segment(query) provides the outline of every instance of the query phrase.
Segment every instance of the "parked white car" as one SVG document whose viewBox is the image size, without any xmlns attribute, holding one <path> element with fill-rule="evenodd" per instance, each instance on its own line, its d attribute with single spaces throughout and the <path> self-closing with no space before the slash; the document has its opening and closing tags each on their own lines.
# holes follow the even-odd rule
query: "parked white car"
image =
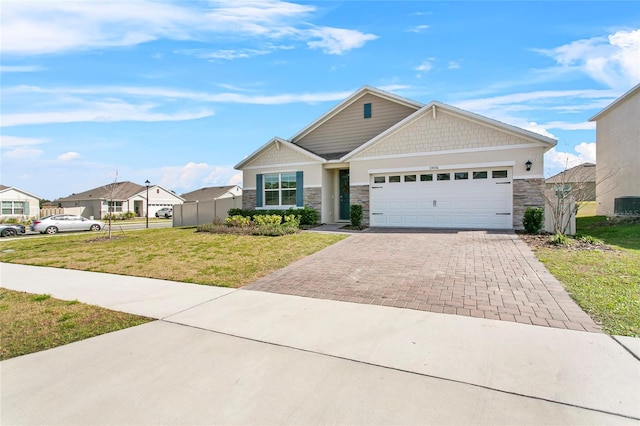
<svg viewBox="0 0 640 426">
<path fill-rule="evenodd" d="M 62 214 L 60 215 L 54 215 L 35 220 L 30 227 L 31 230 L 42 233 L 53 234 L 60 232 L 73 231 L 100 231 L 105 225 L 105 223 L 100 221 L 88 219 L 81 216 L 75 215 Z"/>
<path fill-rule="evenodd" d="M 171 218 L 173 213 L 173 212 L 172 208 L 168 207 L 166 207 L 158 210 L 155 214 L 156 217 L 161 218 L 159 217 L 167 218 Z"/>
</svg>

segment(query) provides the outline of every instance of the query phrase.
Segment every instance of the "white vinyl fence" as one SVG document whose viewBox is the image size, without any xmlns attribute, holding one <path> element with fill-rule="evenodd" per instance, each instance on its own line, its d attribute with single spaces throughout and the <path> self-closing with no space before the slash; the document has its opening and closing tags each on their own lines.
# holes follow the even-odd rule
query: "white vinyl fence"
<svg viewBox="0 0 640 426">
<path fill-rule="evenodd" d="M 242 208 L 242 196 L 238 196 L 231 198 L 222 198 L 213 200 L 194 202 L 188 202 L 181 204 L 177 204 L 173 206 L 173 227 L 191 226 L 195 226 L 203 224 L 213 223 L 215 219 L 223 220 L 227 218 L 229 208 Z"/>
</svg>

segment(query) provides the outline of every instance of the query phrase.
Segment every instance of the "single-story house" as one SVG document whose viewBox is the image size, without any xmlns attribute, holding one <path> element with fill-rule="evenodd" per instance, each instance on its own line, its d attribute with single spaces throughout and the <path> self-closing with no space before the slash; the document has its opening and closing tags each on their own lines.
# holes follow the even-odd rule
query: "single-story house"
<svg viewBox="0 0 640 426">
<path fill-rule="evenodd" d="M 227 185 L 229 186 L 205 187 L 181 195 L 185 202 L 191 202 L 213 200 L 227 198 L 242 197 L 242 188 L 237 185 Z"/>
<path fill-rule="evenodd" d="M 80 193 L 61 198 L 54 201 L 58 206 L 67 209 L 77 209 L 76 213 L 86 217 L 104 218 L 108 213 L 121 214 L 119 213 L 135 212 L 136 216 L 145 217 L 147 210 L 147 193 L 148 195 L 148 216 L 153 217 L 156 211 L 164 207 L 170 207 L 176 204 L 180 204 L 185 200 L 172 191 L 167 190 L 157 184 L 148 187 L 131 182 L 125 181 L 105 185 Z"/>
<path fill-rule="evenodd" d="M 203 188 L 181 195 L 185 202 L 179 206 L 174 206 L 173 215 L 173 222 L 174 226 L 193 226 L 211 223 L 218 220 L 222 221 L 228 217 L 228 210 L 235 208 L 242 208 L 243 189 L 237 185 L 228 185 L 230 186 L 208 187 Z"/>
<path fill-rule="evenodd" d="M 596 122 L 596 156 L 597 160 L 596 177 L 596 214 L 611 216 L 617 214 L 639 214 L 640 210 L 640 83 L 588 120 Z"/>
<path fill-rule="evenodd" d="M 555 190 L 572 191 L 575 198 L 579 201 L 596 201 L 596 164 L 590 163 L 583 163 L 579 165 L 566 170 L 548 178 L 545 182 L 547 189 Z"/>
<path fill-rule="evenodd" d="M 3 185 L 0 185 L 0 197 L 1 207 L 0 218 L 4 219 L 12 217 L 21 219 L 25 219 L 31 217 L 39 217 L 39 208 L 40 198 L 34 195 L 20 189 Z"/>
<path fill-rule="evenodd" d="M 350 206 L 356 204 L 363 206 L 363 222 L 380 227 L 488 228 L 505 229 L 522 228 L 522 217 L 527 207 L 544 207 L 543 154 L 556 144 L 556 140 L 436 101 L 424 104 L 371 87 L 364 86 L 289 139 L 274 137 L 234 167 L 243 172 L 243 209 L 267 209 L 309 206 L 317 210 L 321 223 L 349 222 Z"/>
</svg>

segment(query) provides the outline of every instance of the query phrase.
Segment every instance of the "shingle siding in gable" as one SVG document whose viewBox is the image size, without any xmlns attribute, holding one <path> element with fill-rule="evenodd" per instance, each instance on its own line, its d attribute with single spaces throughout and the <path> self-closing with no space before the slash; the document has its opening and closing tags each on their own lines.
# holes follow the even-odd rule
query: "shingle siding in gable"
<svg viewBox="0 0 640 426">
<path fill-rule="evenodd" d="M 278 150 L 275 145 L 273 145 L 264 151 L 261 155 L 257 156 L 254 160 L 244 166 L 268 166 L 277 164 L 303 163 L 313 161 L 310 157 L 303 154 L 292 149 L 282 146 Z"/>
<path fill-rule="evenodd" d="M 340 152 L 349 152 L 391 127 L 416 111 L 412 108 L 369 94 L 362 97 L 310 133 L 293 142 L 302 147 L 319 155 Z M 367 102 L 371 104 L 371 118 L 364 119 L 364 106 Z"/>
<path fill-rule="evenodd" d="M 530 142 L 515 135 L 485 126 L 438 110 L 435 120 L 430 113 L 426 114 L 393 133 L 361 152 L 357 154 L 356 158 L 426 152 L 431 152 L 468 149 L 523 144 Z"/>
</svg>

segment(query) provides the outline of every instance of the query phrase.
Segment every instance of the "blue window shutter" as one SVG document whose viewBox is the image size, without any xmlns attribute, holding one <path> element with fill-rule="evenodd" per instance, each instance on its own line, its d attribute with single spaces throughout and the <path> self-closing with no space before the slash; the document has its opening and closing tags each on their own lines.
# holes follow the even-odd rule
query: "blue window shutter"
<svg viewBox="0 0 640 426">
<path fill-rule="evenodd" d="M 365 103 L 364 106 L 364 118 L 371 118 L 372 116 L 372 104 L 370 103 Z"/>
<path fill-rule="evenodd" d="M 303 172 L 301 171 L 297 171 L 296 174 L 296 206 L 299 207 L 304 207 L 303 181 Z"/>
<path fill-rule="evenodd" d="M 29 215 L 29 209 L 30 205 L 29 201 L 25 201 L 24 206 L 24 215 Z"/>
<path fill-rule="evenodd" d="M 261 174 L 257 174 L 256 177 L 256 207 L 262 207 L 263 205 L 263 199 L 262 201 L 263 195 L 263 175 Z"/>
</svg>

